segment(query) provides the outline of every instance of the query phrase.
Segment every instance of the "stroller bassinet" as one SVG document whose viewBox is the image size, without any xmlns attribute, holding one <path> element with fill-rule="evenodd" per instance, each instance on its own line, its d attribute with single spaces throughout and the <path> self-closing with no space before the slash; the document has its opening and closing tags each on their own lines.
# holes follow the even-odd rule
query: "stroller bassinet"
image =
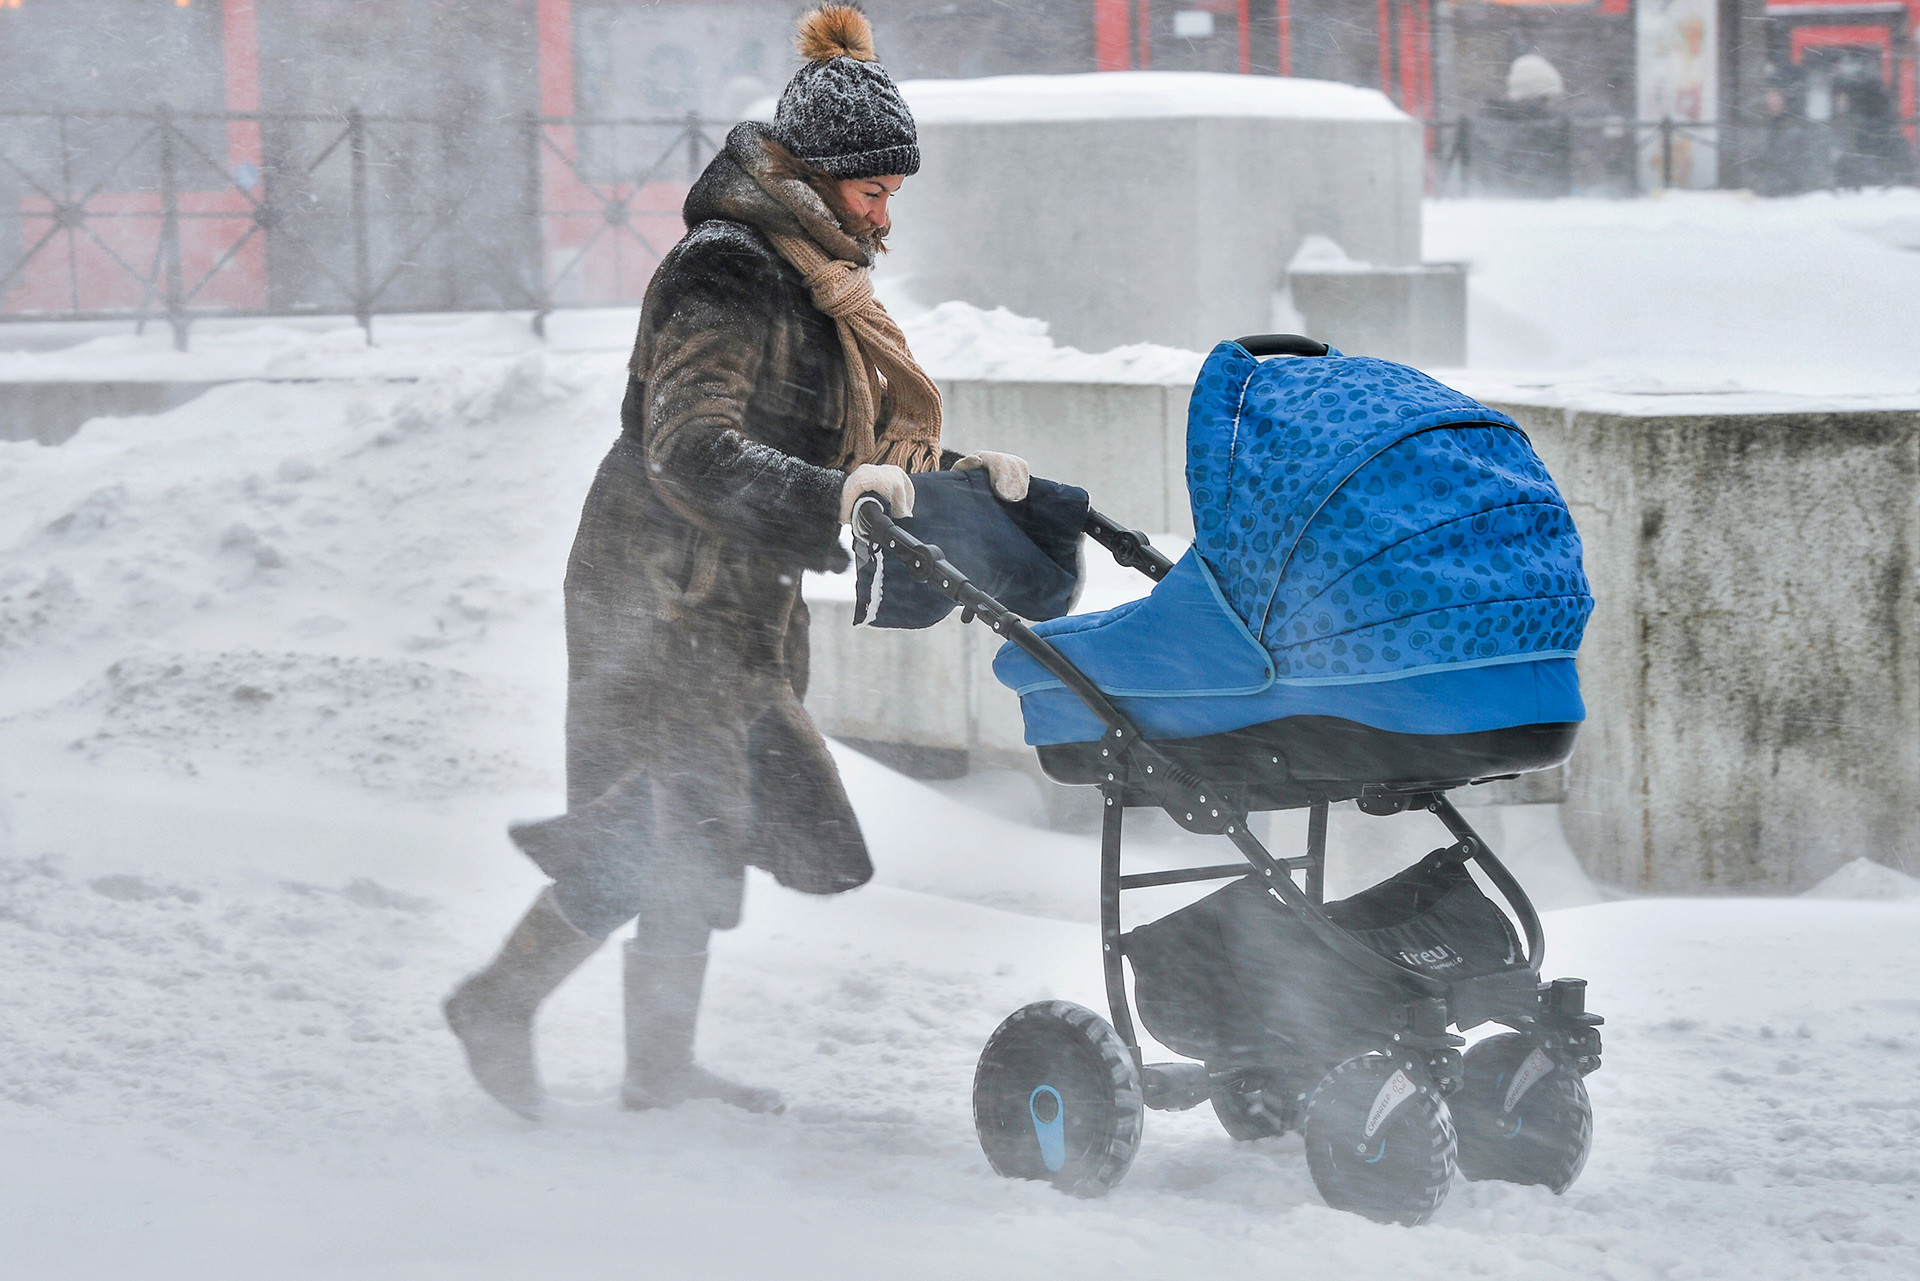
<svg viewBox="0 0 1920 1281">
<path fill-rule="evenodd" d="M 1451 788 L 1562 763 L 1584 715 L 1573 660 L 1592 604 L 1569 511 L 1524 434 L 1511 420 L 1402 365 L 1339 354 L 1295 335 L 1224 342 L 1207 359 L 1190 405 L 1187 468 L 1197 538 L 1176 565 L 1096 511 L 1086 532 L 1157 583 L 1147 597 L 1108 611 L 1026 625 L 867 499 L 855 509 L 856 536 L 1006 635 L 994 672 L 1021 697 L 1027 738 L 1054 779 L 1100 786 L 1104 799 L 1101 881 L 1103 961 L 1112 1023 L 1064 1001 L 1030 1005 L 1002 1023 L 982 1054 L 974 1095 L 979 1136 L 995 1169 L 1090 1194 L 1114 1185 L 1132 1162 L 1142 1107 L 1185 1108 L 1206 1100 L 1237 1139 L 1303 1130 L 1316 1183 L 1331 1204 L 1406 1223 L 1430 1216 L 1454 1171 L 1566 1188 L 1585 1161 L 1590 1115 L 1580 1078 L 1598 1066 L 1599 1039 L 1580 979 L 1541 983 L 1542 931 L 1523 891 L 1445 795 Z M 1369 814 L 1432 811 L 1456 839 L 1397 876 L 1340 904 L 1322 902 L 1328 805 L 1350 798 Z M 1244 862 L 1123 876 L 1119 866 L 1125 810 L 1158 806 L 1189 831 L 1227 836 Z M 1128 934 L 1121 931 L 1121 891 L 1232 877 L 1233 885 Z M 1246 828 L 1250 811 L 1296 807 L 1310 809 L 1307 854 L 1276 858 Z M 1199 1063 L 1144 1064 L 1134 1033 L 1123 959 L 1133 966 L 1139 1012 L 1158 1040 Z M 1462 1031 L 1491 1020 L 1515 1029 L 1460 1053 Z M 1520 929 L 1480 889 L 1468 867 L 1477 866 L 1508 901 Z"/>
<path fill-rule="evenodd" d="M 1572 663 L 1592 602 L 1581 566 L 1580 542 L 1562 497 L 1514 422 L 1409 368 L 1362 357 L 1262 363 L 1238 344 L 1224 343 L 1206 361 L 1190 406 L 1186 467 L 1197 538 L 1149 597 L 1101 613 L 1040 623 L 1034 628 L 1157 740 L 1180 740 L 1177 756 L 1236 778 L 1235 798 L 1254 810 L 1357 796 L 1366 785 L 1458 783 L 1548 767 L 1565 759 L 1584 712 Z M 1027 735 L 1050 775 L 1066 783 L 1100 782 L 1100 719 L 1031 656 L 1009 644 L 995 660 L 996 676 L 1021 696 Z M 1242 771 L 1264 752 L 1281 770 Z"/>
</svg>

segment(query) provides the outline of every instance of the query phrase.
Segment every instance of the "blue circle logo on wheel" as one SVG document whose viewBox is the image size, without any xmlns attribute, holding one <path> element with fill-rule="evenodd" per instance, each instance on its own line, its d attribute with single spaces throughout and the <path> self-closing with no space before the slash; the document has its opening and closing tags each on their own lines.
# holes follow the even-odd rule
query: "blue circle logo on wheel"
<svg viewBox="0 0 1920 1281">
<path fill-rule="evenodd" d="M 1050 1173 L 1056 1173 L 1065 1165 L 1066 1155 L 1064 1132 L 1064 1106 L 1060 1094 L 1050 1085 L 1042 1084 L 1033 1090 L 1029 1099 L 1029 1112 L 1044 1165 Z"/>
</svg>

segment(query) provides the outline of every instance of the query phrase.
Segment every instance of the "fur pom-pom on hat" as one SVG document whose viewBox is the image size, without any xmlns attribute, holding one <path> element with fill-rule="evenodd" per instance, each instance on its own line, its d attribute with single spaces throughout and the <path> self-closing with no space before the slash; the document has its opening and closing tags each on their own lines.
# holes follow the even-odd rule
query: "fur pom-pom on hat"
<svg viewBox="0 0 1920 1281">
<path fill-rule="evenodd" d="M 780 97 L 774 124 L 774 137 L 798 157 L 837 179 L 914 174 L 920 163 L 916 129 L 910 110 L 874 53 L 871 25 L 859 8 L 846 4 L 825 4 L 807 13 L 799 22 L 796 47 L 807 61 L 793 76 Z"/>
<path fill-rule="evenodd" d="M 811 63 L 825 62 L 837 57 L 845 57 L 864 62 L 876 62 L 870 22 L 861 10 L 849 4 L 826 4 L 807 13 L 799 20 L 796 47 L 802 58 Z"/>
</svg>

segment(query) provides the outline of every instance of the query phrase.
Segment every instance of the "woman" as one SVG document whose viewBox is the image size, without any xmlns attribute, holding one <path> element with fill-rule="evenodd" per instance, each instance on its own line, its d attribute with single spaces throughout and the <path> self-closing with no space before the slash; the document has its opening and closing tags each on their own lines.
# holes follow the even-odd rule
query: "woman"
<svg viewBox="0 0 1920 1281">
<path fill-rule="evenodd" d="M 664 257 L 645 296 L 618 438 L 588 495 L 566 572 L 568 813 L 511 829 L 514 841 L 553 879 L 489 966 L 460 983 L 443 1007 L 479 1084 L 507 1107 L 531 1119 L 543 1105 L 532 1035 L 537 1005 L 628 919 L 638 924 L 625 953 L 627 1068 L 620 1098 L 629 1109 L 711 1097 L 758 1112 L 781 1109 L 776 1092 L 730 1082 L 694 1064 L 691 1054 L 710 931 L 738 924 L 747 864 L 804 893 L 835 894 L 865 884 L 872 871 L 860 829 L 828 750 L 801 705 L 807 681 L 807 611 L 799 593 L 802 571 L 846 568 L 839 532 L 858 496 L 873 492 L 907 515 L 914 499 L 909 474 L 945 465 L 986 467 L 1001 498 L 1025 498 L 1026 464 L 1007 454 L 942 454 L 940 397 L 871 291 L 867 272 L 889 228 L 888 200 L 920 165 L 913 118 L 873 53 L 867 19 L 847 5 L 825 5 L 801 19 L 799 49 L 807 61 L 784 89 L 773 125 L 740 124 L 690 192 L 683 211 L 689 233 Z"/>
</svg>

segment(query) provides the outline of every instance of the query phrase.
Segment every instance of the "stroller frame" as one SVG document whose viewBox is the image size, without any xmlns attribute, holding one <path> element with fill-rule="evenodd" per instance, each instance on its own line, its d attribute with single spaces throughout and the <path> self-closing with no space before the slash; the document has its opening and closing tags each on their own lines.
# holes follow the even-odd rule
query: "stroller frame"
<svg viewBox="0 0 1920 1281">
<path fill-rule="evenodd" d="M 1379 1048 L 1415 1055 L 1440 1094 L 1459 1087 L 1462 1037 L 1448 1032 L 1449 1024 L 1465 1029 L 1491 1021 L 1529 1032 L 1565 1055 L 1583 1076 L 1599 1066 L 1599 1017 L 1586 1013 L 1584 979 L 1538 980 L 1545 942 L 1538 915 L 1520 884 L 1445 794 L 1452 788 L 1511 775 L 1349 788 L 1310 802 L 1307 851 L 1300 857 L 1277 857 L 1248 829 L 1248 812 L 1147 738 L 1111 698 L 1057 649 L 947 561 L 938 545 L 925 543 L 895 523 L 881 500 L 869 495 L 857 500 L 851 522 L 854 535 L 878 555 L 892 555 L 915 581 L 931 584 L 962 608 L 963 623 L 979 618 L 1042 665 L 1080 699 L 1106 727 L 1101 744 L 1103 812 L 1100 883 L 1102 962 L 1111 1020 L 1140 1074 L 1142 1102 L 1157 1110 L 1185 1110 L 1209 1099 L 1217 1082 L 1206 1064 L 1190 1062 L 1147 1065 L 1140 1048 L 1125 980 L 1120 905 L 1125 890 L 1257 875 L 1271 897 L 1304 922 L 1318 939 L 1352 967 L 1410 994 Z M 1454 838 L 1446 857 L 1479 866 L 1505 900 L 1524 933 L 1526 967 L 1451 983 L 1383 956 L 1347 933 L 1323 912 L 1328 806 L 1349 796 L 1368 814 L 1382 816 L 1423 809 L 1437 816 Z M 1162 809 L 1187 832 L 1228 837 L 1244 861 L 1126 875 L 1120 872 L 1124 811 L 1151 805 Z M 1144 535 L 1092 510 L 1083 529 L 1121 564 L 1158 582 L 1174 565 Z"/>
</svg>

